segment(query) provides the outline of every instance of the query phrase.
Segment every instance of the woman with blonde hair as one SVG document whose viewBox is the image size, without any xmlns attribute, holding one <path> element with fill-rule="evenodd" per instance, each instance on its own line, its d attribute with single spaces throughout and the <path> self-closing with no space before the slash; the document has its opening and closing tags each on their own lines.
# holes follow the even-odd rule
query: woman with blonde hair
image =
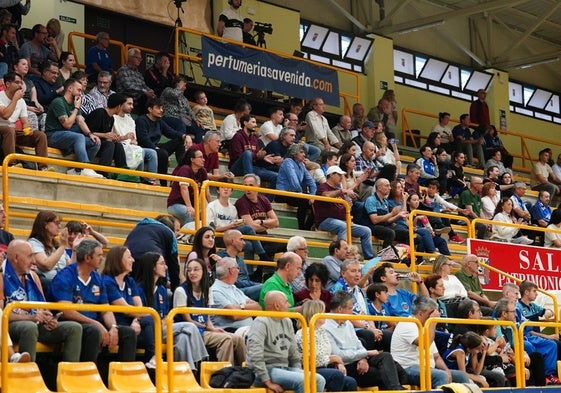
<svg viewBox="0 0 561 393">
<path fill-rule="evenodd" d="M 326 381 L 325 391 L 357 391 L 357 383 L 352 377 L 346 376 L 346 370 L 345 365 L 341 357 L 332 353 L 331 343 L 327 332 L 322 326 L 325 320 L 317 320 L 314 326 L 315 333 L 316 372 L 324 377 Z M 325 312 L 325 304 L 320 300 L 309 300 L 303 304 L 301 313 L 308 324 L 312 317 L 316 314 Z M 301 328 L 296 334 L 296 339 L 299 351 L 303 355 L 302 337 L 303 331 Z"/>
</svg>

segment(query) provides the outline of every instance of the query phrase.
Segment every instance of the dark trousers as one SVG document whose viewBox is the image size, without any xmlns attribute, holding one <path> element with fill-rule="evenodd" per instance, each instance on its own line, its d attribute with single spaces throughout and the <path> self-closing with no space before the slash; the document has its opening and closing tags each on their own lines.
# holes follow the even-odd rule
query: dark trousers
<svg viewBox="0 0 561 393">
<path fill-rule="evenodd" d="M 99 165 L 108 166 L 112 166 L 113 161 L 116 168 L 126 168 L 126 157 L 123 145 L 119 142 L 113 142 L 108 140 L 102 139 L 100 149 L 97 154 L 99 161 Z"/>
<path fill-rule="evenodd" d="M 185 153 L 185 149 L 183 141 L 178 139 L 172 139 L 164 143 L 157 144 L 158 149 L 156 149 L 158 160 L 158 173 L 163 174 L 168 174 L 168 163 L 169 157 L 173 154 L 175 154 L 178 164 L 180 163 Z M 167 181 L 161 179 L 160 183 L 163 187 L 167 185 Z"/>
<path fill-rule="evenodd" d="M 298 228 L 301 230 L 310 230 L 314 222 L 314 217 L 310 203 L 308 199 L 288 197 L 282 196 L 276 196 L 275 199 L 278 202 L 282 203 L 286 203 L 291 206 L 297 207 L 297 212 Z"/>
<path fill-rule="evenodd" d="M 357 371 L 357 361 L 346 365 L 347 375 L 353 378 L 357 381 L 357 385 L 361 387 L 379 386 L 381 390 L 403 390 L 398 373 L 397 368 L 390 353 L 388 352 L 383 352 L 368 359 L 369 369 L 365 374 L 360 375 Z"/>
<path fill-rule="evenodd" d="M 97 326 L 89 324 L 82 324 L 82 347 L 80 359 L 81 362 L 90 361 L 96 362 L 99 354 L 102 335 Z M 130 326 L 119 326 L 118 353 L 118 361 L 134 361 L 136 354 L 136 334 Z"/>
</svg>

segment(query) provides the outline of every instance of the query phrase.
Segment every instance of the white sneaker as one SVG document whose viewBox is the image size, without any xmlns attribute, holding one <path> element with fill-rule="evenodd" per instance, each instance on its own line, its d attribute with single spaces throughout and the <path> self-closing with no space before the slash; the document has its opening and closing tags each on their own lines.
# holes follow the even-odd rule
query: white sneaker
<svg viewBox="0 0 561 393">
<path fill-rule="evenodd" d="M 525 236 L 521 236 L 517 238 L 513 238 L 511 241 L 512 243 L 519 244 L 530 245 L 534 243 L 534 241 Z"/>
<path fill-rule="evenodd" d="M 81 174 L 83 176 L 94 178 L 105 178 L 103 175 L 99 174 L 93 170 L 92 169 L 84 168 L 86 169 L 82 169 Z"/>
<path fill-rule="evenodd" d="M 67 169 L 67 174 L 70 175 L 74 175 L 76 176 L 81 174 L 74 169 L 69 169 L 68 171 Z"/>
<path fill-rule="evenodd" d="M 9 362 L 12 363 L 25 363 L 30 362 L 31 358 L 30 359 L 30 355 L 28 352 L 24 352 L 20 353 L 16 352 L 10 358 Z"/>
</svg>

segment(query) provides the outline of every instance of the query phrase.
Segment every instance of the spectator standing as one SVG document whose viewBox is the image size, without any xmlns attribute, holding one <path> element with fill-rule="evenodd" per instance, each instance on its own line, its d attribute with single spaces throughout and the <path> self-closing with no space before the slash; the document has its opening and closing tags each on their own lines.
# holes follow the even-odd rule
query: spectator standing
<svg viewBox="0 0 561 393">
<path fill-rule="evenodd" d="M 477 94 L 477 100 L 473 101 L 470 106 L 470 118 L 474 123 L 478 124 L 480 128 L 491 124 L 490 120 L 489 107 L 486 100 L 487 93 L 485 89 L 479 89 L 476 94 Z"/>
<path fill-rule="evenodd" d="M 86 68 L 85 70 L 88 76 L 88 81 L 93 82 L 97 81 L 98 74 L 102 71 L 106 71 L 111 74 L 113 71 L 113 63 L 109 51 L 107 50 L 110 44 L 110 35 L 106 32 L 100 32 L 96 34 L 96 45 L 88 49 L 86 56 Z"/>
<path fill-rule="evenodd" d="M 243 41 L 244 43 L 252 45 L 257 46 L 257 44 L 254 38 L 251 33 L 251 32 L 253 28 L 254 24 L 252 19 L 246 17 L 246 18 L 243 19 Z"/>
</svg>

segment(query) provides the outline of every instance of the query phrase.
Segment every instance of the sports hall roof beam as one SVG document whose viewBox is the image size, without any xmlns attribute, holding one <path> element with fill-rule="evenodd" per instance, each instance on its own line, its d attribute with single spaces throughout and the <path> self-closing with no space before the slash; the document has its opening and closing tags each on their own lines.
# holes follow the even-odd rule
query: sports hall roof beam
<svg viewBox="0 0 561 393">
<path fill-rule="evenodd" d="M 521 37 L 502 53 L 498 57 L 500 58 L 504 56 L 509 53 L 520 45 L 524 41 L 528 39 L 536 29 L 540 26 L 556 11 L 561 7 L 561 2 L 558 2 L 552 6 L 549 11 L 541 15 L 535 22 L 532 26 L 528 27 Z"/>
<path fill-rule="evenodd" d="M 383 27 L 380 22 L 379 22 L 373 26 L 373 30 L 378 34 L 387 35 L 402 31 L 413 30 L 418 27 L 443 20 L 460 17 L 464 17 L 485 12 L 498 10 L 504 8 L 509 8 L 526 2 L 529 0 L 496 0 L 452 11 L 450 11 L 433 15 L 420 19 Z"/>
<path fill-rule="evenodd" d="M 394 16 L 399 12 L 411 2 L 411 0 L 403 0 L 391 10 L 384 20 L 382 20 L 378 23 L 380 27 L 382 27 L 390 25 Z"/>
<path fill-rule="evenodd" d="M 328 4 L 329 3 L 335 8 L 352 23 L 362 31 L 367 31 L 367 30 L 366 26 L 365 26 L 346 10 L 341 6 L 334 0 L 328 0 Z"/>
</svg>

